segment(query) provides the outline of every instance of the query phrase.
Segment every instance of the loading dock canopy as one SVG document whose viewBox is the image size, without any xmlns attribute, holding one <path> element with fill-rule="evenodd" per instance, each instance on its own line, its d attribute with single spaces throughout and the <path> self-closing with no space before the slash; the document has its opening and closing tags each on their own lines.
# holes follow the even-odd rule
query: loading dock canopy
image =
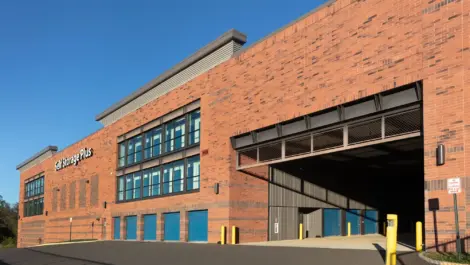
<svg viewBox="0 0 470 265">
<path fill-rule="evenodd" d="M 305 157 L 313 156 L 375 144 L 421 136 L 422 115 L 421 111 L 422 89 L 421 82 L 417 82 L 382 93 L 320 112 L 314 113 L 237 136 L 231 138 L 232 146 L 237 152 L 237 169 L 242 169 L 282 162 Z"/>
</svg>

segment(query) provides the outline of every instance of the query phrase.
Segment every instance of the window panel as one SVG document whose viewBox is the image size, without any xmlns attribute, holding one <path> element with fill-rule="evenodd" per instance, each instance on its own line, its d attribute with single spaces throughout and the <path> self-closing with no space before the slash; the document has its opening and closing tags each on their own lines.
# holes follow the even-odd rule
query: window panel
<svg viewBox="0 0 470 265">
<path fill-rule="evenodd" d="M 183 191 L 184 187 L 184 161 L 180 160 L 164 166 L 164 180 L 163 193 L 166 194 Z"/>
<path fill-rule="evenodd" d="M 130 200 L 133 199 L 133 174 L 128 174 L 130 175 L 126 175 L 126 200 Z"/>
<path fill-rule="evenodd" d="M 185 145 L 184 137 L 185 133 L 185 119 L 184 117 L 170 122 L 166 125 L 165 140 L 166 144 L 165 145 L 165 151 L 168 152 L 172 151 L 177 150 L 184 147 Z"/>
<path fill-rule="evenodd" d="M 133 177 L 134 182 L 133 185 L 134 189 L 133 196 L 134 199 L 139 198 L 140 198 L 141 193 L 140 195 L 141 181 L 141 174 L 139 171 L 138 173 L 134 173 L 134 179 Z"/>
<path fill-rule="evenodd" d="M 144 150 L 145 159 L 159 156 L 161 153 L 161 143 L 162 133 L 161 127 L 156 128 L 150 131 L 145 134 L 145 152 Z"/>
<path fill-rule="evenodd" d="M 119 151 L 118 166 L 121 167 L 125 166 L 125 159 L 126 153 L 125 155 L 126 149 L 126 142 L 124 142 L 119 144 Z"/>
<path fill-rule="evenodd" d="M 197 143 L 201 142 L 200 141 L 200 109 L 189 114 L 189 120 L 190 118 L 189 124 L 190 128 L 189 129 L 189 145 Z"/>
<path fill-rule="evenodd" d="M 200 158 L 199 156 L 195 156 L 188 159 L 187 168 L 187 190 L 190 190 L 199 189 L 200 179 Z"/>
<path fill-rule="evenodd" d="M 118 200 L 120 201 L 124 200 L 124 176 L 120 176 L 118 179 Z"/>
</svg>

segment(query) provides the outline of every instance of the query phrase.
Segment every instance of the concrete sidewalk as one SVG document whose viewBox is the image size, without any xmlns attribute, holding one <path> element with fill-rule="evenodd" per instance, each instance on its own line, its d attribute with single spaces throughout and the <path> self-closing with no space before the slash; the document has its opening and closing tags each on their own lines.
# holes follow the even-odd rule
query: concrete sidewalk
<svg viewBox="0 0 470 265">
<path fill-rule="evenodd" d="M 386 238 L 382 235 L 375 234 L 373 235 L 364 235 L 347 237 L 343 236 L 334 237 L 316 238 L 309 238 L 302 240 L 288 240 L 274 241 L 251 243 L 247 243 L 243 245 L 270 246 L 300 247 L 309 248 L 317 248 L 340 249 L 374 250 L 382 250 L 386 249 Z M 398 244 L 397 247 L 397 251 L 401 251 L 405 252 L 414 251 L 414 249 Z"/>
</svg>

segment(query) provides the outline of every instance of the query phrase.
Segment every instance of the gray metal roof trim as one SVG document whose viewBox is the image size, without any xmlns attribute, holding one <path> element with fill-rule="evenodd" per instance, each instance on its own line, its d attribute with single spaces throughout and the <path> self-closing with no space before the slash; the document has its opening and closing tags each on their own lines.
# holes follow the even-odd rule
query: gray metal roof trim
<svg viewBox="0 0 470 265">
<path fill-rule="evenodd" d="M 34 155 L 18 165 L 17 165 L 16 169 L 18 170 L 22 167 L 33 161 L 35 159 L 39 157 L 45 153 L 49 151 L 57 151 L 58 149 L 58 147 L 56 146 L 47 146 L 47 147 L 43 149 Z"/>
<path fill-rule="evenodd" d="M 246 35 L 234 29 L 231 29 L 216 39 L 185 59 L 184 60 L 138 89 L 125 98 L 114 104 L 101 113 L 96 116 L 95 120 L 98 121 L 102 119 L 115 111 L 126 104 L 130 102 L 161 83 L 185 69 L 196 62 L 232 40 L 242 44 L 246 43 L 247 38 Z"/>
<path fill-rule="evenodd" d="M 338 0 L 329 0 L 324 3 L 313 9 L 307 13 L 298 18 L 284 26 L 274 31 L 262 38 L 246 46 L 245 46 L 234 54 L 234 58 L 235 57 L 237 56 L 258 44 L 264 41 L 278 33 L 304 19 L 316 12 L 335 3 Z"/>
</svg>

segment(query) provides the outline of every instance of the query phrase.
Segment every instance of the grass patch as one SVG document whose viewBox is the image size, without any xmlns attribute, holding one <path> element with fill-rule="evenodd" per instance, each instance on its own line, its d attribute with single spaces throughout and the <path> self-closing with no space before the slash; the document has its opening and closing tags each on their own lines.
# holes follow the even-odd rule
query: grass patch
<svg viewBox="0 0 470 265">
<path fill-rule="evenodd" d="M 459 260 L 457 256 L 457 253 L 445 253 L 431 252 L 429 253 L 425 253 L 425 256 L 434 260 L 450 262 L 457 263 L 466 264 L 470 264 L 470 254 L 466 254 L 462 253 L 461 255 L 461 259 Z"/>
</svg>

